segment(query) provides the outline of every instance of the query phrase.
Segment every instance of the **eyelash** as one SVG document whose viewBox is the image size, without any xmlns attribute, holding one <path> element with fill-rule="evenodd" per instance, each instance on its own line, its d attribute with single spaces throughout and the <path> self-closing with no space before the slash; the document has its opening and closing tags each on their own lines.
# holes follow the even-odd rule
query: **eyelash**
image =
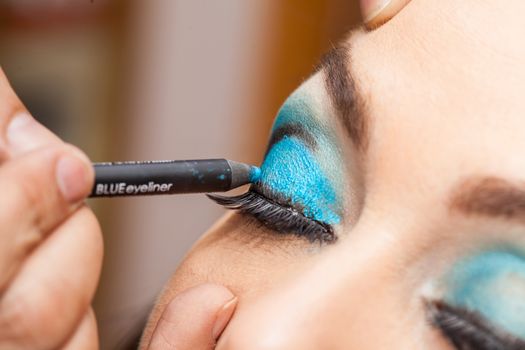
<svg viewBox="0 0 525 350">
<path fill-rule="evenodd" d="M 253 217 L 266 227 L 283 234 L 293 233 L 301 237 L 306 237 L 310 242 L 331 243 L 335 242 L 337 238 L 334 234 L 331 226 L 306 217 L 298 211 L 293 208 L 279 204 L 252 189 L 242 195 L 230 197 L 212 194 L 206 195 L 218 204 L 228 209 L 236 210 L 244 214 L 247 214 Z"/>
<path fill-rule="evenodd" d="M 525 342 L 511 335 L 501 331 L 490 325 L 480 314 L 461 308 L 457 308 L 449 305 L 441 301 L 426 302 L 429 313 L 429 318 L 432 325 L 438 328 L 451 344 L 458 350 L 514 350 L 525 349 Z"/>
</svg>

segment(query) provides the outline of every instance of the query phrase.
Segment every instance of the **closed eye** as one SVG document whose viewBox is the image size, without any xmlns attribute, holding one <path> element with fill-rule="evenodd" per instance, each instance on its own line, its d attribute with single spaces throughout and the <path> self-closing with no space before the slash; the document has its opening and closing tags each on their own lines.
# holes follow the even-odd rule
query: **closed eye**
<svg viewBox="0 0 525 350">
<path fill-rule="evenodd" d="M 336 241 L 336 237 L 331 226 L 312 219 L 305 216 L 298 209 L 280 204 L 253 190 L 251 190 L 239 196 L 224 196 L 212 194 L 208 194 L 209 198 L 228 209 L 236 210 L 244 214 L 252 216 L 259 222 L 266 227 L 281 234 L 294 234 L 301 237 L 307 238 L 310 242 L 331 243 Z"/>
<path fill-rule="evenodd" d="M 458 350 L 521 350 L 525 349 L 525 341 L 503 331 L 492 325 L 481 314 L 462 308 L 454 307 L 441 301 L 426 302 L 431 324 L 439 329 L 448 341 Z"/>
</svg>

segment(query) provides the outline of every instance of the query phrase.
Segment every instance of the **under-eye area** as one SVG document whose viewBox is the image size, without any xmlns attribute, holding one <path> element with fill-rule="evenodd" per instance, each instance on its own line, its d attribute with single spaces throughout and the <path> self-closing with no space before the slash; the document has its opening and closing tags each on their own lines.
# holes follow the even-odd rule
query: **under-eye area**
<svg viewBox="0 0 525 350">
<path fill-rule="evenodd" d="M 331 226 L 304 216 L 301 211 L 290 206 L 283 205 L 273 200 L 267 198 L 261 194 L 252 190 L 238 196 L 225 196 L 209 194 L 208 197 L 228 209 L 238 210 L 239 212 L 253 217 L 264 226 L 280 234 L 293 234 L 307 239 L 311 242 L 331 243 L 336 241 L 336 237 Z"/>
</svg>

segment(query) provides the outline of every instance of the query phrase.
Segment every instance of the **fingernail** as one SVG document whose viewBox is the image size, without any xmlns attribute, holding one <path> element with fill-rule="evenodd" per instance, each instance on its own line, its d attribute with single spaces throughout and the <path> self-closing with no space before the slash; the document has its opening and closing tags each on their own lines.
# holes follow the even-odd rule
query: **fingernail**
<svg viewBox="0 0 525 350">
<path fill-rule="evenodd" d="M 38 147 L 48 144 L 54 139 L 49 131 L 26 112 L 21 112 L 15 116 L 14 116 L 7 128 L 6 134 L 7 144 L 10 153 L 15 155 L 27 152 Z"/>
<path fill-rule="evenodd" d="M 89 193 L 92 181 L 92 174 L 91 165 L 86 161 L 86 157 L 78 151 L 74 151 L 70 153 L 62 156 L 58 160 L 56 167 L 56 176 L 58 186 L 65 200 L 71 203 L 75 203 L 85 198 Z"/>
<path fill-rule="evenodd" d="M 363 16 L 364 22 L 370 22 L 376 17 L 389 5 L 392 0 L 361 0 L 361 9 Z"/>
<path fill-rule="evenodd" d="M 217 313 L 216 319 L 212 331 L 212 335 L 215 340 L 220 336 L 230 319 L 234 311 L 238 301 L 238 297 L 235 297 L 229 301 L 225 304 L 223 306 Z"/>
</svg>

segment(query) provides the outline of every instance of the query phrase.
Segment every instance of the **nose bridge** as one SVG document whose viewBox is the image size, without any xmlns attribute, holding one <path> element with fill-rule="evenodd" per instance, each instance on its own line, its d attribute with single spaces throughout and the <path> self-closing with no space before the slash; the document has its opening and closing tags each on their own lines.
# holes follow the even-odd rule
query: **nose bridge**
<svg viewBox="0 0 525 350">
<path fill-rule="evenodd" d="M 262 297 L 242 301 L 234 318 L 226 331 L 218 349 L 355 349 L 387 349 L 393 337 L 397 337 L 392 320 L 382 318 L 377 315 L 393 314 L 403 314 L 403 310 L 399 310 L 402 293 L 396 286 L 397 270 L 385 266 L 393 266 L 396 254 L 392 249 L 393 243 L 379 236 L 392 237 L 390 233 L 385 235 L 375 232 L 376 239 L 372 238 L 370 232 L 352 232 L 355 238 L 344 240 L 334 247 L 329 247 L 299 273 L 283 281 L 275 283 L 275 287 Z M 373 329 L 380 329 L 382 335 L 389 333 L 390 336 L 371 339 L 369 335 Z M 406 340 L 399 339 L 396 345 L 406 343 Z M 412 349 L 411 345 L 405 345 L 404 349 Z"/>
</svg>

